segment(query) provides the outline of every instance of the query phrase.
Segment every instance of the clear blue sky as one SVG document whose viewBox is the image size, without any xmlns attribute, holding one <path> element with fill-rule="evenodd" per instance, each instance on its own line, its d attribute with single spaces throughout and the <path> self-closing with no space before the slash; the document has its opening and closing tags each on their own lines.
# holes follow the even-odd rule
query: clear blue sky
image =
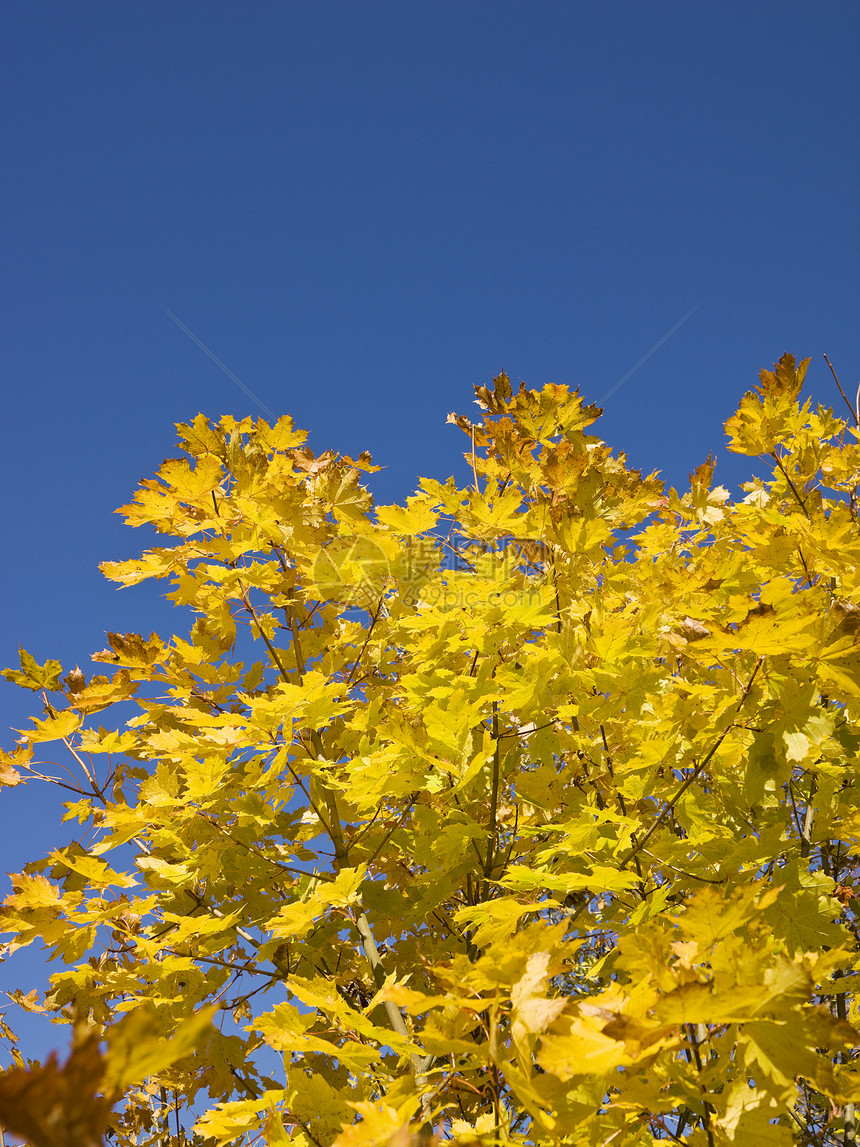
<svg viewBox="0 0 860 1147">
<path fill-rule="evenodd" d="M 691 307 L 700 307 L 611 397 L 596 431 L 644 470 L 659 469 L 674 486 L 723 441 L 722 424 L 758 373 L 785 350 L 812 357 L 811 392 L 834 406 L 839 400 L 820 354 L 826 351 L 851 389 L 858 377 L 858 113 L 860 6 L 851 2 L 519 2 L 197 2 L 40 3 L 5 5 L 2 14 L 5 177 L 2 194 L 4 411 L 0 663 L 13 664 L 19 640 L 36 655 L 91 670 L 87 654 L 104 646 L 105 630 L 169 630 L 178 623 L 149 586 L 118 592 L 98 574 L 97 562 L 133 555 L 147 541 L 111 514 L 174 448 L 173 422 L 204 414 L 260 415 L 260 409 L 160 309 L 168 307 L 268 408 L 310 428 L 314 447 L 371 452 L 384 469 L 373 484 L 383 502 L 404 498 L 420 475 L 465 477 L 460 432 L 444 423 L 448 410 L 472 410 L 472 387 L 504 369 L 516 381 L 566 383 L 598 401 Z M 3 792 L 0 871 L 17 868 L 57 838 L 57 801 L 21 789 Z M 0 681 L 0 728 L 23 725 L 33 698 Z M 745 476 L 737 460 L 720 455 L 717 477 L 730 487 Z"/>
</svg>

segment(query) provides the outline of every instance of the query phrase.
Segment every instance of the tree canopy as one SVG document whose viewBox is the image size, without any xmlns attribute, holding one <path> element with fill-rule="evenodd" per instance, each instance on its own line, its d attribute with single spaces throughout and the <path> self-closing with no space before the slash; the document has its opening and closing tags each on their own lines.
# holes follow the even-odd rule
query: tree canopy
<svg viewBox="0 0 860 1147">
<path fill-rule="evenodd" d="M 412 1137 L 470 1144 L 853 1144 L 858 913 L 860 802 L 855 777 L 860 731 L 860 568 L 858 420 L 801 401 L 806 363 L 785 354 L 727 422 L 728 449 L 763 461 L 737 501 L 713 481 L 713 458 L 693 472 L 687 492 L 667 491 L 588 431 L 601 412 L 561 385 L 514 391 L 505 375 L 476 390 L 482 420 L 448 416 L 466 435 L 467 485 L 426 478 L 404 505 L 375 505 L 365 483 L 372 458 L 312 453 L 292 422 L 197 418 L 178 427 L 180 449 L 122 510 L 129 525 L 153 527 L 166 543 L 102 570 L 123 587 L 154 579 L 195 619 L 185 636 L 110 634 L 95 677 L 27 654 L 4 676 L 41 697 L 43 712 L 0 759 L 3 785 L 44 780 L 72 790 L 65 812 L 76 838 L 18 873 L 0 914 L 8 951 L 41 941 L 56 965 L 45 993 L 26 983 L 14 997 L 23 1008 L 46 1011 L 72 1031 L 68 1062 L 25 1063 L 4 1024 L 10 1069 L 0 1077 L 0 1122 L 37 1146 L 156 1145 L 294 1144 L 298 1147 L 405 1147 Z"/>
</svg>

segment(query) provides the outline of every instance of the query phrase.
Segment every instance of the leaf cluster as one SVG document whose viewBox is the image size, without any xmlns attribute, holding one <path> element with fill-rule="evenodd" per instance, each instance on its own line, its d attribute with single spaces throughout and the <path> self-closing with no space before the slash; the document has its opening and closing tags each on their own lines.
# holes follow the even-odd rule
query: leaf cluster
<svg viewBox="0 0 860 1147">
<path fill-rule="evenodd" d="M 75 1027 L 67 1065 L 15 1063 L 0 1080 L 0 1122 L 34 1142 L 218 1147 L 259 1142 L 317 1147 L 377 1147 L 438 1139 L 466 1144 L 831 1144 L 854 1141 L 859 818 L 855 757 L 860 738 L 860 554 L 857 427 L 799 401 L 806 365 L 786 354 L 727 423 L 730 449 L 768 461 L 770 476 L 749 482 L 740 501 L 715 484 L 712 458 L 695 471 L 683 495 L 638 472 L 589 430 L 601 412 L 561 385 L 515 392 L 504 374 L 476 390 L 482 421 L 448 416 L 467 436 L 468 485 L 425 479 L 403 506 L 376 506 L 364 482 L 373 460 L 310 452 L 292 422 L 197 418 L 178 427 L 180 449 L 120 512 L 164 536 L 166 544 L 102 568 L 121 587 L 153 580 L 194 619 L 186 636 L 111 634 L 93 678 L 26 654 L 6 678 L 42 696 L 44 712 L 0 760 L 0 784 L 46 781 L 72 791 L 65 815 L 80 837 L 17 874 L 0 913 L 8 951 L 41 942 L 56 965 L 46 994 L 16 992 L 15 1001 Z M 99 724 L 116 704 L 136 714 Z"/>
</svg>

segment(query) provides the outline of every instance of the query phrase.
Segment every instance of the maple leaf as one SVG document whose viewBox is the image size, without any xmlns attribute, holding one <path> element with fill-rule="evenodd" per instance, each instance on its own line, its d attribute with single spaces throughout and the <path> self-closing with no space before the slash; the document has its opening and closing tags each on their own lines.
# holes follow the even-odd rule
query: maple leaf
<svg viewBox="0 0 860 1147">
<path fill-rule="evenodd" d="M 19 647 L 20 670 L 8 669 L 0 670 L 0 676 L 30 690 L 46 689 L 52 691 L 58 689 L 62 668 L 59 662 L 51 660 L 40 666 L 32 655 L 27 652 L 23 647 Z"/>
</svg>

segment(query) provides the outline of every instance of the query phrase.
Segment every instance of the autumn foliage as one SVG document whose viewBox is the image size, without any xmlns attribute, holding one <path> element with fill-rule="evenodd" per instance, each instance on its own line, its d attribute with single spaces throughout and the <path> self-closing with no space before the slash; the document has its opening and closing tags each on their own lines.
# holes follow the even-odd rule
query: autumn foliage
<svg viewBox="0 0 860 1147">
<path fill-rule="evenodd" d="M 829 1144 L 854 1142 L 858 872 L 860 797 L 855 778 L 860 731 L 860 460 L 856 422 L 800 402 L 805 367 L 786 354 L 726 423 L 729 450 L 763 459 L 739 501 L 713 482 L 713 460 L 699 467 L 683 495 L 637 473 L 588 430 L 601 412 L 561 385 L 514 392 L 504 374 L 476 392 L 484 420 L 449 417 L 467 434 L 465 482 L 426 480 L 404 506 L 375 506 L 363 482 L 371 457 L 313 456 L 293 422 L 198 418 L 178 428 L 180 449 L 122 510 L 130 524 L 155 527 L 166 543 L 133 560 L 104 563 L 105 576 L 124 586 L 154 579 L 195 619 L 186 636 L 111 634 L 96 677 L 22 655 L 6 677 L 40 696 L 44 712 L 0 760 L 4 785 L 51 778 L 74 790 L 65 812 L 77 839 L 17 874 L 0 915 L 10 950 L 41 942 L 55 960 L 46 995 L 22 984 L 19 1005 L 51 1012 L 74 1033 L 68 1064 L 25 1064 L 6 1028 L 9 1071 L 0 1077 L 0 1122 L 34 1143 L 142 1145 L 294 1144 L 298 1147 L 405 1147 L 412 1137 L 470 1144 Z"/>
</svg>

